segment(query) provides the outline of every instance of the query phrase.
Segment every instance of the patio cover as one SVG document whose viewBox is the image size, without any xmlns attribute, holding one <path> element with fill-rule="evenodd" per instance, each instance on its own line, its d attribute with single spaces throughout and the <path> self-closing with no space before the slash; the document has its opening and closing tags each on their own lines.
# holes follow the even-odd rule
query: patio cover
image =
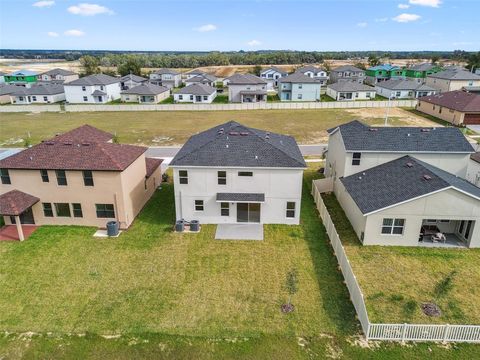
<svg viewBox="0 0 480 360">
<path fill-rule="evenodd" d="M 217 193 L 216 198 L 216 202 L 253 202 L 258 203 L 265 202 L 265 194 L 261 193 Z"/>
<path fill-rule="evenodd" d="M 18 190 L 12 190 L 8 192 L 0 195 L 0 215 L 9 216 L 16 216 L 20 215 L 27 210 L 37 203 L 40 199 L 36 197 Z"/>
</svg>

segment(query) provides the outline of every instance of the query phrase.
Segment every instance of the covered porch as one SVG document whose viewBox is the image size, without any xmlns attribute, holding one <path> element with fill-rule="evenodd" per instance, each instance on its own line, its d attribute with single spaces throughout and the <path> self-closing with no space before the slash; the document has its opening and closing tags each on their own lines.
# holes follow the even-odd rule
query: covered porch
<svg viewBox="0 0 480 360">
<path fill-rule="evenodd" d="M 92 94 L 95 103 L 105 103 L 107 99 L 107 94 L 104 92 L 99 90 L 95 90 Z"/>
<path fill-rule="evenodd" d="M 420 231 L 418 245 L 425 247 L 436 247 L 459 248 L 468 248 L 475 225 L 475 220 L 461 220 L 439 219 L 423 219 Z"/>
<path fill-rule="evenodd" d="M 263 90 L 243 90 L 245 91 L 240 91 L 241 98 L 241 102 L 243 103 L 247 103 L 266 102 L 267 100 L 267 91 Z"/>
<path fill-rule="evenodd" d="M 11 224 L 0 229 L 0 239 L 5 240 L 18 240 L 22 241 L 32 233 L 37 228 L 31 226 L 35 224 L 31 207 L 41 200 L 36 197 L 18 190 L 12 190 L 8 192 L 0 195 L 0 216 L 9 217 Z"/>
</svg>

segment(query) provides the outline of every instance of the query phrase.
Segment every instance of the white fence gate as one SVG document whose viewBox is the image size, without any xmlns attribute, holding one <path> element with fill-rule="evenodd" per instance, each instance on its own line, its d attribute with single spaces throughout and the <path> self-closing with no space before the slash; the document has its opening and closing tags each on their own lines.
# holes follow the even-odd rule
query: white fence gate
<svg viewBox="0 0 480 360">
<path fill-rule="evenodd" d="M 312 193 L 318 210 L 325 227 L 339 264 L 353 304 L 360 322 L 363 331 L 367 340 L 413 341 L 467 342 L 480 343 L 480 325 L 456 325 L 442 324 L 438 325 L 422 324 L 382 324 L 370 323 L 364 300 L 364 296 L 352 269 L 345 251 L 335 227 L 321 196 L 321 188 L 325 189 L 325 179 L 314 180 L 312 186 Z"/>
</svg>

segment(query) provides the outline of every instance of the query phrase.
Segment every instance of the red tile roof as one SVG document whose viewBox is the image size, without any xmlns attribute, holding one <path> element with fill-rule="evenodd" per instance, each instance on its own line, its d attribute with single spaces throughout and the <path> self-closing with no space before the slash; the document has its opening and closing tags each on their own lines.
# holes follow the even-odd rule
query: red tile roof
<svg viewBox="0 0 480 360">
<path fill-rule="evenodd" d="M 463 112 L 480 112 L 480 95 L 466 92 L 461 90 L 455 90 L 457 91 L 452 91 L 424 97 L 419 98 L 419 101 L 423 101 L 444 107 L 451 109 L 456 110 Z"/>
<path fill-rule="evenodd" d="M 1 195 L 0 196 L 0 215 L 12 216 L 16 216 L 21 214 L 37 203 L 40 199 L 36 197 L 18 190 L 12 190 Z"/>
<path fill-rule="evenodd" d="M 161 159 L 151 158 L 147 158 L 145 159 L 146 163 L 146 176 L 147 178 L 150 177 L 161 164 L 164 161 Z"/>
<path fill-rule="evenodd" d="M 95 142 L 107 142 L 114 138 L 112 134 L 96 128 L 87 124 L 64 133 L 58 135 L 51 139 L 55 141 L 62 141 Z"/>
<path fill-rule="evenodd" d="M 15 169 L 88 170 L 122 171 L 126 168 L 147 150 L 146 147 L 105 142 L 111 139 L 112 135 L 87 125 L 78 128 L 31 147 L 1 160 L 0 161 L 0 168 Z"/>
</svg>

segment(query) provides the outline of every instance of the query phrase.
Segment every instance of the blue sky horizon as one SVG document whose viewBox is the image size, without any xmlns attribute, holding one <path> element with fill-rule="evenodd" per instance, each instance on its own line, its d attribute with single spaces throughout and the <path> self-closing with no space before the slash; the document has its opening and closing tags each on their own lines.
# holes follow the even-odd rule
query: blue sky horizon
<svg viewBox="0 0 480 360">
<path fill-rule="evenodd" d="M 450 51 L 454 50 L 479 51 L 480 47 L 479 25 L 480 1 L 472 0 L 360 0 L 280 1 L 258 0 L 160 1 L 146 0 L 97 1 L 43 0 L 38 1 L 16 0 L 0 0 L 0 48 L 9 49 L 164 51 L 234 51 L 245 50 L 354 51 Z"/>
</svg>

